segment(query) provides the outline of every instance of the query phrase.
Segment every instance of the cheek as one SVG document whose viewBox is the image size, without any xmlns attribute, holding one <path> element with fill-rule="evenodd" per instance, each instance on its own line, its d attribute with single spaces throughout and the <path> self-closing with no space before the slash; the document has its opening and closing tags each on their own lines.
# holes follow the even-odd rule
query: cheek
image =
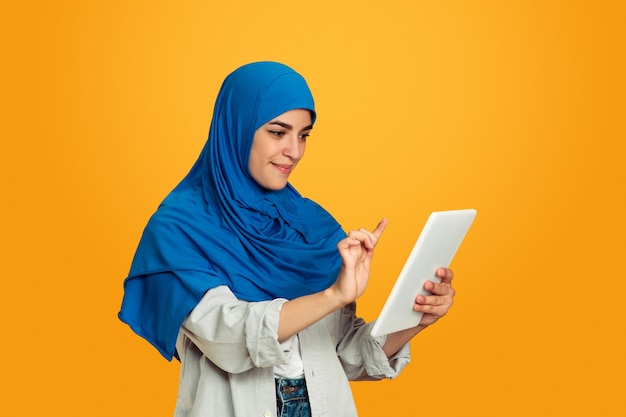
<svg viewBox="0 0 626 417">
<path fill-rule="evenodd" d="M 253 146 L 251 150 L 248 165 L 248 170 L 251 177 L 258 182 L 264 177 L 264 172 L 267 168 L 269 162 L 270 156 L 268 152 L 270 150 L 266 144 L 262 143 L 260 144 L 266 146 L 259 146 L 258 142 L 256 146 Z"/>
<path fill-rule="evenodd" d="M 256 177 L 257 174 L 258 176 L 259 166 L 259 162 L 255 154 L 251 154 L 248 165 L 248 170 L 251 176 Z"/>
<path fill-rule="evenodd" d="M 248 165 L 249 170 L 252 170 L 254 166 L 258 166 L 258 164 L 261 158 L 261 150 L 256 140 L 252 145 L 249 156 L 249 160 Z"/>
</svg>

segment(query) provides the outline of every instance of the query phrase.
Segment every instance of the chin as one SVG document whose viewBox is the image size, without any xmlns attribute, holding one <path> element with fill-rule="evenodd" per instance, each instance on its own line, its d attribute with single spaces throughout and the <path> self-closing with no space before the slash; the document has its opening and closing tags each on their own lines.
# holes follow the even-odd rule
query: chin
<svg viewBox="0 0 626 417">
<path fill-rule="evenodd" d="M 287 183 L 280 185 L 275 185 L 268 187 L 264 187 L 267 189 L 273 191 L 279 191 L 283 189 L 287 186 Z"/>
<path fill-rule="evenodd" d="M 284 178 L 277 178 L 255 178 L 255 181 L 264 189 L 270 191 L 278 191 L 284 189 L 288 183 L 288 179 Z"/>
</svg>

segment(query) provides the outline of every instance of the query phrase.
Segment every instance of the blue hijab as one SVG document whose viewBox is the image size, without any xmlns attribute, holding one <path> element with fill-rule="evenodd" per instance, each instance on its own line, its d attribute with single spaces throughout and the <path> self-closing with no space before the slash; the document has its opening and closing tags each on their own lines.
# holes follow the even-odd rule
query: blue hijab
<svg viewBox="0 0 626 417">
<path fill-rule="evenodd" d="M 278 191 L 265 190 L 253 180 L 247 168 L 253 136 L 257 129 L 274 118 L 292 109 L 309 109 L 313 122 L 316 116 L 313 98 L 305 80 L 292 69 L 279 63 L 259 62 L 240 67 L 225 79 L 216 101 L 208 139 L 198 159 L 187 175 L 165 199 L 150 219 L 141 238 L 128 275 L 124 282 L 124 296 L 119 318 L 152 344 L 169 361 L 175 356 L 175 342 L 182 322 L 209 289 L 225 284 L 241 300 L 253 302 L 281 298 L 291 299 L 328 288 L 335 280 L 342 262 L 335 245 L 346 236 L 339 224 L 322 207 L 300 195 L 291 184 Z"/>
</svg>

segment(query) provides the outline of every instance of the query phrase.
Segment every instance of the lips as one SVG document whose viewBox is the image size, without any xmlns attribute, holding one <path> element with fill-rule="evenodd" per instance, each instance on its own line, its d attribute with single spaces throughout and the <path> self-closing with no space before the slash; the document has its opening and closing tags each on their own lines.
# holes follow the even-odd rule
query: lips
<svg viewBox="0 0 626 417">
<path fill-rule="evenodd" d="M 293 165 L 279 164 L 274 163 L 273 165 L 277 168 L 278 171 L 284 174 L 290 174 L 293 168 Z"/>
</svg>

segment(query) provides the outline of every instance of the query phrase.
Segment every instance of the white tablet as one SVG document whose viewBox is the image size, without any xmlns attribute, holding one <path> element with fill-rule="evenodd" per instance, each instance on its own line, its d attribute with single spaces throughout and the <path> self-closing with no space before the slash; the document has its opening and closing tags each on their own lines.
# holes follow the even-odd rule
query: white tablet
<svg viewBox="0 0 626 417">
<path fill-rule="evenodd" d="M 371 331 L 371 335 L 375 337 L 406 329 L 418 325 L 423 313 L 414 311 L 413 307 L 417 294 L 430 294 L 424 288 L 425 281 L 429 280 L 437 282 L 441 280 L 434 275 L 438 267 L 445 267 L 449 266 L 476 215 L 476 210 L 471 209 L 435 212 L 431 213 L 408 258 L 382 310 Z"/>
</svg>

